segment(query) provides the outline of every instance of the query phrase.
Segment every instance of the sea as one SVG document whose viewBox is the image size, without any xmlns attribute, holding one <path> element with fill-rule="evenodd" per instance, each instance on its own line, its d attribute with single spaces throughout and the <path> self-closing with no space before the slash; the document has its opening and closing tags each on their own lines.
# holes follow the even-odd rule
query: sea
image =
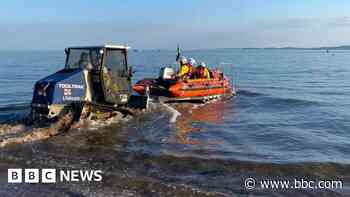
<svg viewBox="0 0 350 197">
<path fill-rule="evenodd" d="M 229 100 L 219 100 L 204 104 L 184 103 L 166 106 L 155 104 L 157 109 L 121 123 L 110 121 L 110 125 L 97 122 L 83 128 L 70 130 L 58 135 L 42 139 L 14 143 L 0 148 L 0 196 L 350 196 L 350 51 L 344 50 L 326 51 L 322 50 L 274 49 L 209 49 L 207 50 L 184 50 L 182 55 L 204 62 L 212 69 L 217 68 L 223 69 L 237 90 L 237 95 Z M 64 67 L 65 58 L 64 51 L 0 51 L 0 142 L 16 137 L 26 135 L 28 128 L 18 122 L 29 114 L 34 84 L 38 80 Z M 52 184 L 44 184 L 8 183 L 6 171 L 10 168 L 38 168 L 102 170 L 103 178 L 101 182 L 68 182 Z M 134 71 L 133 83 L 143 78 L 157 77 L 161 66 L 175 66 L 176 50 L 130 50 L 128 60 Z M 289 181 L 289 188 L 264 188 L 263 181 Z M 322 187 L 321 183 L 328 183 L 328 187 Z"/>
</svg>

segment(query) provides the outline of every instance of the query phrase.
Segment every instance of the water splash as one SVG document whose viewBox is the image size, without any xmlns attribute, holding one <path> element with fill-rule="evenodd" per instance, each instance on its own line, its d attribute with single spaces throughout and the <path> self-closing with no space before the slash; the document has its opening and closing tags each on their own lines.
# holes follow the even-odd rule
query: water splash
<svg viewBox="0 0 350 197">
<path fill-rule="evenodd" d="M 165 109 L 171 113 L 171 116 L 169 120 L 170 123 L 175 123 L 178 117 L 181 116 L 181 113 L 174 108 L 169 105 L 162 103 L 162 104 L 165 108 Z"/>
</svg>

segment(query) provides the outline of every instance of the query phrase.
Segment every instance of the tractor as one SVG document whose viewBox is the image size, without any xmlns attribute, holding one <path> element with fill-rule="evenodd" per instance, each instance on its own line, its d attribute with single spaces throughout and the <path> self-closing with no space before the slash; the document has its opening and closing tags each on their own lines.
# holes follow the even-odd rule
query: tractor
<svg viewBox="0 0 350 197">
<path fill-rule="evenodd" d="M 74 47 L 69 47 L 64 50 L 66 55 L 65 64 L 64 68 L 55 73 L 44 78 L 36 82 L 34 89 L 33 97 L 31 107 L 31 116 L 33 120 L 47 119 L 52 120 L 70 111 L 76 110 L 81 112 L 86 105 L 111 110 L 115 110 L 119 108 L 128 106 L 129 102 L 133 97 L 132 92 L 131 78 L 133 73 L 131 68 L 128 64 L 127 52 L 129 47 L 121 45 L 104 45 L 102 46 Z"/>
</svg>

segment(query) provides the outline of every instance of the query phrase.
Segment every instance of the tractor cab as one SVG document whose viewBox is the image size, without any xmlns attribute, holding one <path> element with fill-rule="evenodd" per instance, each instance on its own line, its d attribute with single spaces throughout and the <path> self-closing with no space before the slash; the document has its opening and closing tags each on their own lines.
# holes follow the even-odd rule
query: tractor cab
<svg viewBox="0 0 350 197">
<path fill-rule="evenodd" d="M 108 45 L 101 46 L 79 47 L 69 47 L 65 49 L 66 57 L 65 65 L 63 69 L 55 73 L 36 82 L 33 95 L 32 104 L 32 113 L 43 115 L 49 118 L 57 117 L 64 108 L 72 105 L 85 103 L 100 104 L 112 106 L 119 106 L 127 104 L 132 93 L 131 84 L 131 68 L 128 66 L 127 57 L 128 46 Z"/>
<path fill-rule="evenodd" d="M 85 75 L 87 92 L 88 94 L 90 90 L 91 98 L 89 101 L 100 103 L 119 104 L 126 104 L 131 93 L 131 69 L 127 63 L 127 51 L 128 47 L 124 46 L 106 45 L 105 46 L 87 47 L 71 47 L 65 49 L 66 59 L 65 70 L 77 69 L 81 69 L 85 70 Z"/>
</svg>

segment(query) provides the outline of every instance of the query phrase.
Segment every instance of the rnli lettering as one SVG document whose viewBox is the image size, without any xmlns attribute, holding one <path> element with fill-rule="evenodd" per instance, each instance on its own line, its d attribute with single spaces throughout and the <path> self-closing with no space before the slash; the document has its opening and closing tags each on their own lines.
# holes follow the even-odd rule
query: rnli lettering
<svg viewBox="0 0 350 197">
<path fill-rule="evenodd" d="M 63 101 L 79 101 L 82 99 L 79 97 L 65 96 L 63 96 L 63 97 Z"/>
<path fill-rule="evenodd" d="M 66 89 L 84 89 L 84 86 L 83 85 L 75 84 L 58 84 L 59 88 Z"/>
<path fill-rule="evenodd" d="M 62 100 L 65 101 L 80 101 L 81 99 L 81 97 L 77 96 L 73 96 L 74 90 L 75 89 L 82 89 L 83 91 L 84 87 L 83 85 L 75 84 L 58 84 L 58 87 L 62 89 L 63 89 L 63 95 Z"/>
</svg>

